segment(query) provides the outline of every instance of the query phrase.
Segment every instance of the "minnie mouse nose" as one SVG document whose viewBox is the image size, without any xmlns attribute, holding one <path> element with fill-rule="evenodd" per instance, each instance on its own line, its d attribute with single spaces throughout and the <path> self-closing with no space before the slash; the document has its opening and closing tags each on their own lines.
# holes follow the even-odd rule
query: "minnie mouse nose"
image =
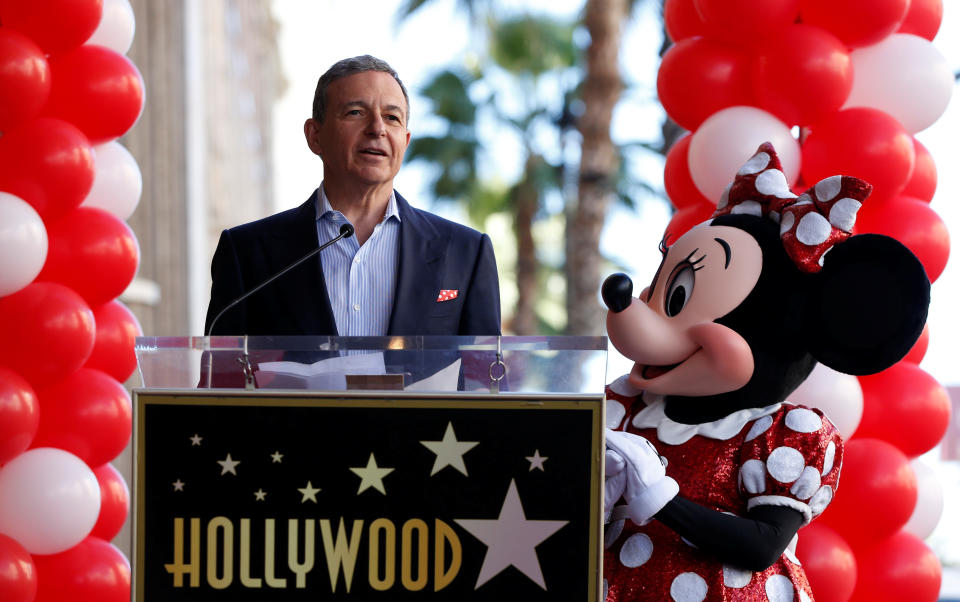
<svg viewBox="0 0 960 602">
<path fill-rule="evenodd" d="M 632 301 L 633 284 L 629 277 L 622 273 L 615 273 L 607 278 L 603 283 L 601 291 L 603 299 L 608 308 L 615 313 L 618 313 L 629 307 Z"/>
</svg>

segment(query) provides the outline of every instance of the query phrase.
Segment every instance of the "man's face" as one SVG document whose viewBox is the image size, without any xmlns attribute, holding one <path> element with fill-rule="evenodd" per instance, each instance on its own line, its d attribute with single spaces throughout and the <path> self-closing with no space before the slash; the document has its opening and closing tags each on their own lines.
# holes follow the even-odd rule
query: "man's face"
<svg viewBox="0 0 960 602">
<path fill-rule="evenodd" d="M 410 138 L 407 128 L 407 107 L 401 88 L 391 75 L 382 72 L 368 71 L 341 78 L 331 83 L 327 90 L 327 107 L 323 123 L 308 119 L 306 130 L 308 143 L 311 149 L 322 158 L 324 165 L 324 178 L 349 184 L 375 185 L 391 182 L 399 170 Z"/>
</svg>

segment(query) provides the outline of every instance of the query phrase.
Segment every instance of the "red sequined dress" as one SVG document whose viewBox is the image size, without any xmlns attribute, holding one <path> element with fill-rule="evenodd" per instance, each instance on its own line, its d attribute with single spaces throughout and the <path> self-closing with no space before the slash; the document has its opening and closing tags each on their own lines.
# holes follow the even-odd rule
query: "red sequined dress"
<svg viewBox="0 0 960 602">
<path fill-rule="evenodd" d="M 842 457 L 842 442 L 837 430 L 819 410 L 784 403 L 739 411 L 715 422 L 692 425 L 676 423 L 665 416 L 662 398 L 640 394 L 622 377 L 607 387 L 607 427 L 637 433 L 652 442 L 666 463 L 666 473 L 678 482 L 681 496 L 718 511 L 743 516 L 756 505 L 776 505 L 792 508 L 804 515 L 805 524 L 821 513 L 831 501 L 837 485 Z M 699 602 L 703 601 L 804 602 L 812 600 L 811 589 L 794 551 L 796 537 L 775 564 L 759 573 L 723 564 L 689 543 L 655 518 L 643 527 L 624 519 L 609 523 L 605 530 L 604 583 L 607 602 L 654 601 Z"/>
</svg>

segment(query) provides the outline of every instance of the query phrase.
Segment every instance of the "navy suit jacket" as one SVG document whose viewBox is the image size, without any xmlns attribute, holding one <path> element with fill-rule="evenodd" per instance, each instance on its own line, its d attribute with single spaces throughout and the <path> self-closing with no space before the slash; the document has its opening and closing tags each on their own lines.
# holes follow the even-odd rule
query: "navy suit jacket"
<svg viewBox="0 0 960 602">
<path fill-rule="evenodd" d="M 497 270 L 491 242 L 487 235 L 409 205 L 400 195 L 395 194 L 400 217 L 399 270 L 387 335 L 499 335 L 501 316 Z M 313 194 L 302 206 L 223 231 L 212 262 L 212 287 L 204 334 L 208 334 L 213 317 L 231 302 L 317 247 L 316 206 L 318 191 Z M 213 334 L 232 335 L 338 335 L 322 271 L 323 251 L 227 311 L 216 323 Z M 459 295 L 453 300 L 437 302 L 440 290 L 457 290 Z"/>
</svg>

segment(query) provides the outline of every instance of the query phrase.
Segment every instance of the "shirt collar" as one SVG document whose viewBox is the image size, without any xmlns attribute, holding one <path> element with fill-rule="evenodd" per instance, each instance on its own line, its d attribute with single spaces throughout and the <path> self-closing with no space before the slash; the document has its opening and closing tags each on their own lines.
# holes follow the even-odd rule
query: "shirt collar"
<svg viewBox="0 0 960 602">
<path fill-rule="evenodd" d="M 322 183 L 320 184 L 316 212 L 316 219 L 319 220 L 329 215 L 332 220 L 334 215 L 343 218 L 342 213 L 333 209 L 325 192 Z M 396 194 L 393 190 L 390 195 L 385 213 L 382 222 L 386 222 L 389 218 L 394 217 L 399 221 L 400 217 L 396 200 Z M 344 217 L 343 221 L 346 221 Z"/>
</svg>

